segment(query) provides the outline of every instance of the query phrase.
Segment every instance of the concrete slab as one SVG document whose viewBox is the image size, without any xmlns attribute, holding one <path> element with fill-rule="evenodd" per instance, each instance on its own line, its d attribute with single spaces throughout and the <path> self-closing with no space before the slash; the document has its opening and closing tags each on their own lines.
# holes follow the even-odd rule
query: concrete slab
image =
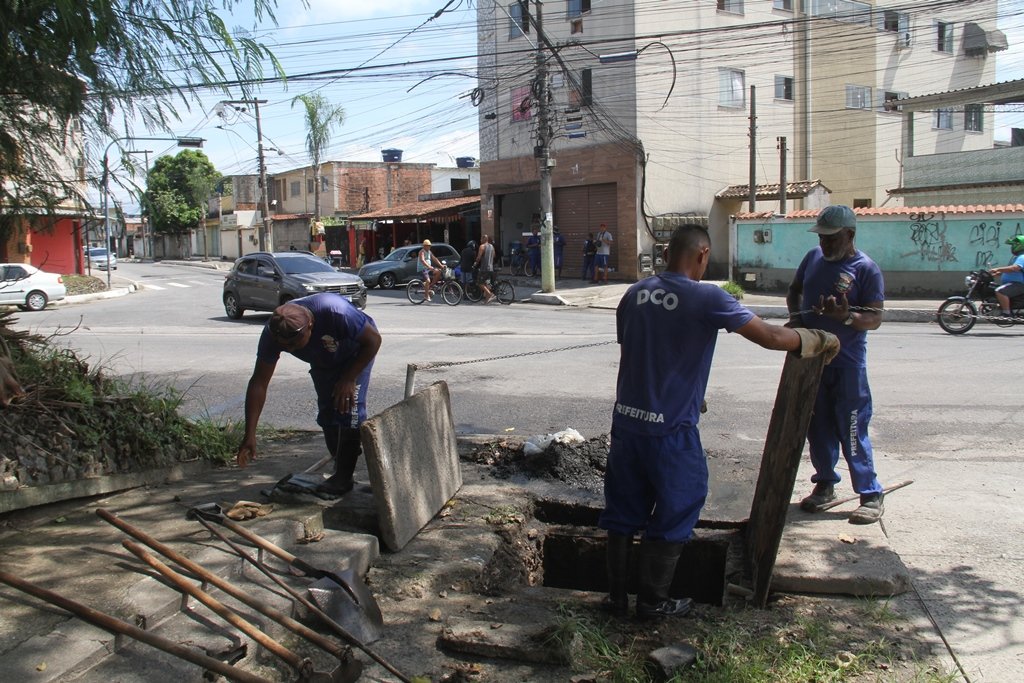
<svg viewBox="0 0 1024 683">
<path fill-rule="evenodd" d="M 361 429 L 367 467 L 377 506 L 381 538 L 388 550 L 397 551 L 404 547 L 462 486 L 462 476 L 459 462 L 457 441 L 448 386 L 444 381 L 434 384 L 364 422 Z"/>
<path fill-rule="evenodd" d="M 795 502 L 790 508 L 776 563 L 771 586 L 776 591 L 863 596 L 891 596 L 906 592 L 911 585 L 909 572 L 898 555 L 893 551 L 880 525 L 852 525 L 847 522 L 848 512 L 804 513 Z"/>
</svg>

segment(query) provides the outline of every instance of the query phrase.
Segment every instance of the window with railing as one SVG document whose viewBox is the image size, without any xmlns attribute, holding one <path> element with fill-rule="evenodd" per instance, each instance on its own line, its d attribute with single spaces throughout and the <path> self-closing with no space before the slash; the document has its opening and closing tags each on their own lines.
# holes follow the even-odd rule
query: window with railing
<svg viewBox="0 0 1024 683">
<path fill-rule="evenodd" d="M 576 18 L 591 10 L 591 0 L 568 0 L 567 5 L 567 14 L 568 18 Z"/>
<path fill-rule="evenodd" d="M 933 128 L 940 130 L 953 130 L 953 114 L 952 109 L 946 108 L 942 108 L 935 111 L 934 113 Z"/>
<path fill-rule="evenodd" d="M 980 104 L 969 104 L 965 106 L 964 115 L 964 126 L 966 131 L 977 132 L 983 132 L 984 128 L 984 107 Z"/>
<path fill-rule="evenodd" d="M 508 14 L 510 18 L 510 26 L 509 39 L 514 39 L 530 33 L 529 18 L 526 0 L 518 0 L 508 6 Z"/>
</svg>

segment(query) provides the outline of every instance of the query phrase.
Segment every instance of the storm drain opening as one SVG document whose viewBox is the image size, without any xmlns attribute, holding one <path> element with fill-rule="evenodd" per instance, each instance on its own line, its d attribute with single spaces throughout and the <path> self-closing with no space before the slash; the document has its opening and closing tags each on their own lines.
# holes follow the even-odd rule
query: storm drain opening
<svg viewBox="0 0 1024 683">
<path fill-rule="evenodd" d="M 542 585 L 547 587 L 607 593 L 606 552 L 606 532 L 596 527 L 600 509 L 584 503 L 549 500 L 537 500 L 534 509 L 535 519 L 547 525 L 540 542 L 542 569 Z M 674 597 L 690 597 L 699 603 L 719 606 L 723 604 L 728 583 L 742 573 L 742 549 L 743 524 L 718 524 L 711 522 L 695 530 L 695 537 L 683 547 L 670 593 Z M 629 593 L 635 593 L 637 585 L 636 566 L 634 561 L 631 572 Z M 638 556 L 639 544 L 637 540 L 634 550 L 633 558 Z"/>
</svg>

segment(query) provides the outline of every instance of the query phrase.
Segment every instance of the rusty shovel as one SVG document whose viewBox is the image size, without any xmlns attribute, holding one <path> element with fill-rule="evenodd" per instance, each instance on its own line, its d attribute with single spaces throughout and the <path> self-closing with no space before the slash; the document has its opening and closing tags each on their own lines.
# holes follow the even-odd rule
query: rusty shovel
<svg viewBox="0 0 1024 683">
<path fill-rule="evenodd" d="M 297 575 L 319 580 L 310 587 L 316 601 L 321 603 L 321 608 L 364 643 L 372 643 L 382 635 L 383 618 L 378 604 L 366 584 L 350 570 L 330 571 L 311 566 L 306 562 L 225 516 L 222 508 L 214 502 L 192 507 L 187 514 L 189 519 L 201 519 L 221 525 L 260 548 L 274 555 L 286 563 L 291 571 Z"/>
</svg>

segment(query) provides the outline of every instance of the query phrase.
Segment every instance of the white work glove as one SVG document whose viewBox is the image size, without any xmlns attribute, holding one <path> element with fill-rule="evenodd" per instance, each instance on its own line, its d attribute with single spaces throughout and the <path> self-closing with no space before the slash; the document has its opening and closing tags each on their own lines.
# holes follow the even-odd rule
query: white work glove
<svg viewBox="0 0 1024 683">
<path fill-rule="evenodd" d="M 826 365 L 838 354 L 840 346 L 838 338 L 834 335 L 819 329 L 793 328 L 799 336 L 802 343 L 798 354 L 801 359 L 819 355 L 824 356 Z"/>
</svg>

